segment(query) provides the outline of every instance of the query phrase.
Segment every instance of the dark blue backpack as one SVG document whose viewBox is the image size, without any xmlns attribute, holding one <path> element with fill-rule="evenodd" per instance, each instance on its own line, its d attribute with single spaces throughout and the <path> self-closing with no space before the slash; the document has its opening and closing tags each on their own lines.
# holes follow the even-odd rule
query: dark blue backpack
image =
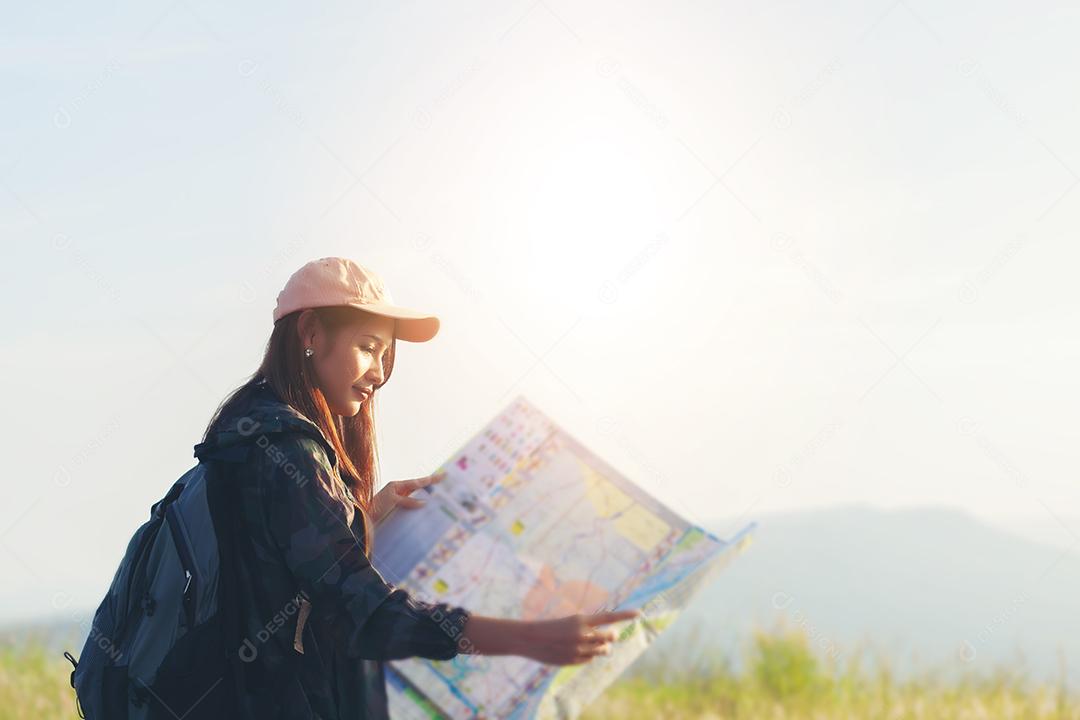
<svg viewBox="0 0 1080 720">
<path fill-rule="evenodd" d="M 151 517 L 134 533 L 105 597 L 96 611 L 79 660 L 66 651 L 63 655 L 76 666 L 70 675 L 81 717 L 91 720 L 197 720 L 237 717 L 236 699 L 243 674 L 233 671 L 240 659 L 236 603 L 231 600 L 231 566 L 234 561 L 231 518 L 235 500 L 218 477 L 221 463 L 205 458 L 179 478 L 162 499 L 151 507 Z"/>
</svg>

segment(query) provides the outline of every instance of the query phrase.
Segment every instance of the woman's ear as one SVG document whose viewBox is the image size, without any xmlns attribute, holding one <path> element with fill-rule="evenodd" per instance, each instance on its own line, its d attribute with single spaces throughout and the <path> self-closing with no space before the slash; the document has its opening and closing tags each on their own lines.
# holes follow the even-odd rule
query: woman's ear
<svg viewBox="0 0 1080 720">
<path fill-rule="evenodd" d="M 302 311 L 298 317 L 296 326 L 301 347 L 305 348 L 313 346 L 313 339 L 316 334 L 317 326 L 317 318 L 313 310 L 306 309 Z"/>
</svg>

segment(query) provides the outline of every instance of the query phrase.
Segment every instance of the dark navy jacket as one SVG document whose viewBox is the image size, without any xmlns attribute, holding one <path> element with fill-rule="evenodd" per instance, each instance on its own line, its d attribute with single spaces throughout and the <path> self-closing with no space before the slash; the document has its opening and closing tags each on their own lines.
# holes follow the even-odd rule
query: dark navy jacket
<svg viewBox="0 0 1080 720">
<path fill-rule="evenodd" d="M 424 602 L 387 583 L 364 554 L 363 516 L 352 507 L 346 487 L 338 477 L 336 454 L 319 427 L 286 403 L 263 380 L 233 416 L 223 419 L 215 432 L 196 448 L 200 456 L 233 454 L 232 461 L 219 464 L 236 499 L 236 570 L 227 578 L 240 609 L 237 652 L 243 661 L 238 694 L 248 717 L 296 720 L 347 720 L 388 718 L 383 661 L 413 656 L 449 660 L 459 652 L 468 612 L 460 607 Z"/>
</svg>

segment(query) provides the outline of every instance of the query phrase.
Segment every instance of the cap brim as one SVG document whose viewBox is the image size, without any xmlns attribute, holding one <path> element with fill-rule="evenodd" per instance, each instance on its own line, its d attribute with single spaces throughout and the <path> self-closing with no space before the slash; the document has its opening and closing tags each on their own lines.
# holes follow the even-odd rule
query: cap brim
<svg viewBox="0 0 1080 720">
<path fill-rule="evenodd" d="M 377 302 L 353 305 L 359 309 L 378 315 L 396 319 L 395 337 L 402 340 L 412 342 L 425 342 L 431 340 L 438 332 L 440 325 L 438 317 L 421 311 L 390 304 Z"/>
</svg>

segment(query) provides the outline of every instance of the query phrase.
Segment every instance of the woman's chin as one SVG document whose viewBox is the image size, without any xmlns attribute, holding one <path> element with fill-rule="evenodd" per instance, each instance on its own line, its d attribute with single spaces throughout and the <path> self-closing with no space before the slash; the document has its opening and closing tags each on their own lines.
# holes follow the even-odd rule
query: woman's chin
<svg viewBox="0 0 1080 720">
<path fill-rule="evenodd" d="M 332 412 L 337 415 L 345 417 L 353 417 L 358 414 L 362 406 L 362 402 L 357 400 L 348 400 L 344 405 L 336 408 L 332 408 Z"/>
</svg>

